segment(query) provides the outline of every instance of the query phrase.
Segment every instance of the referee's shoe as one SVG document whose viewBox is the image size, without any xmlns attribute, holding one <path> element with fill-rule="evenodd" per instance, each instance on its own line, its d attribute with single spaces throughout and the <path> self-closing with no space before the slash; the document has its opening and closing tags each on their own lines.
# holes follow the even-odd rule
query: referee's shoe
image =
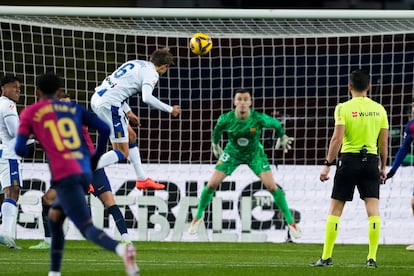
<svg viewBox="0 0 414 276">
<path fill-rule="evenodd" d="M 333 265 L 332 260 L 332 258 L 327 258 L 329 259 L 323 260 L 321 257 L 319 260 L 314 263 L 312 263 L 309 265 L 315 267 L 319 267 L 332 266 Z"/>
<path fill-rule="evenodd" d="M 375 262 L 372 258 L 366 261 L 366 267 L 369 268 L 377 268 L 376 260 Z"/>
</svg>

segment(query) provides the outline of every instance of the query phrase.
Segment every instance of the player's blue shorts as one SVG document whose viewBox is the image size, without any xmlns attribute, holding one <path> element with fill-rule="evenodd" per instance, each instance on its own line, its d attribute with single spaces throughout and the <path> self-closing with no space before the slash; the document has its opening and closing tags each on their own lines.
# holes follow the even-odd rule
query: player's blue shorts
<svg viewBox="0 0 414 276">
<path fill-rule="evenodd" d="M 21 161 L 16 159 L 0 159 L 0 188 L 3 189 L 7 187 L 12 187 L 14 186 L 21 187 Z"/>
<path fill-rule="evenodd" d="M 92 187 L 93 185 L 94 191 L 92 194 L 96 197 L 98 197 L 103 193 L 108 191 L 112 192 L 110 184 L 107 176 L 104 170 L 104 167 L 93 172 Z"/>
<path fill-rule="evenodd" d="M 101 98 L 98 93 L 94 93 L 91 99 L 91 107 L 94 113 L 96 113 L 98 117 L 106 122 L 110 127 L 111 131 L 109 139 L 113 143 L 127 143 L 129 138 L 128 137 L 128 121 L 123 110 L 120 106 L 111 105 L 101 102 Z"/>
<path fill-rule="evenodd" d="M 70 220 L 75 224 L 78 229 L 82 229 L 91 219 L 91 214 L 90 209 L 85 198 L 85 196 L 87 193 L 89 185 L 92 179 L 91 175 L 82 173 L 84 174 L 75 174 L 58 181 L 54 181 L 51 188 L 55 189 L 57 193 L 57 198 L 52 205 L 51 208 L 56 209 L 61 209 Z"/>
</svg>

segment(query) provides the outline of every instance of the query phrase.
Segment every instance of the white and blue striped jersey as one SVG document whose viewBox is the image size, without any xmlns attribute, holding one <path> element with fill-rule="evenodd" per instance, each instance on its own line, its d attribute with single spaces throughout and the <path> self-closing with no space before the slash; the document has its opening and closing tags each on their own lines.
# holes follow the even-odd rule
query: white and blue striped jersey
<svg viewBox="0 0 414 276">
<path fill-rule="evenodd" d="M 123 102 L 124 102 L 130 97 L 138 93 L 143 93 L 148 92 L 149 95 L 145 98 L 146 95 L 143 95 L 144 102 L 158 109 L 167 112 L 172 112 L 172 107 L 160 101 L 151 94 L 159 79 L 159 74 L 152 62 L 141 60 L 131 60 L 126 62 L 119 67 L 110 75 L 104 79 L 100 85 L 95 88 L 95 92 L 91 100 L 94 106 L 105 106 L 108 108 L 111 106 L 121 107 Z"/>
<path fill-rule="evenodd" d="M 18 127 L 19 123 L 19 117 L 17 111 L 16 103 L 5 96 L 0 96 L 0 138 L 1 142 L 0 147 L 0 157 L 3 159 L 16 159 L 21 160 L 21 157 L 16 154 L 14 148 L 16 140 Z"/>
</svg>

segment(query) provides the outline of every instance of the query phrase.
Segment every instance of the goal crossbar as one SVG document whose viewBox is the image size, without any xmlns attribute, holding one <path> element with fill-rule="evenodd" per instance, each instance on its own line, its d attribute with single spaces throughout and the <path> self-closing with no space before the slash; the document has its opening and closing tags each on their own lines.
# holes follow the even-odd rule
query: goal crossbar
<svg viewBox="0 0 414 276">
<path fill-rule="evenodd" d="M 18 24 L 28 24 L 43 27 L 51 27 L 58 26 L 62 29 L 70 30 L 91 31 L 98 29 L 103 33 L 115 33 L 129 35 L 152 35 L 168 37 L 187 37 L 196 32 L 205 32 L 215 37 L 238 38 L 312 37 L 330 37 L 358 35 L 383 35 L 403 33 L 414 33 L 414 11 L 402 11 L 394 10 L 390 11 L 372 10 L 294 10 L 260 9 L 256 10 L 230 9 L 188 9 L 132 8 L 82 7 L 74 7 L 0 6 L 0 21 Z"/>
<path fill-rule="evenodd" d="M 61 16 L 98 16 L 121 17 L 140 17 L 147 18 L 154 17 L 177 18 L 276 18 L 299 19 L 332 19 L 336 18 L 349 19 L 410 19 L 414 20 L 414 11 L 410 10 L 342 10 L 326 9 L 320 10 L 296 9 L 292 10 L 278 9 L 217 9 L 205 8 L 193 9 L 171 8 L 127 8 L 105 7 L 71 7 L 17 6 L 0 6 L 0 14 L 7 15 L 28 15 Z"/>
</svg>

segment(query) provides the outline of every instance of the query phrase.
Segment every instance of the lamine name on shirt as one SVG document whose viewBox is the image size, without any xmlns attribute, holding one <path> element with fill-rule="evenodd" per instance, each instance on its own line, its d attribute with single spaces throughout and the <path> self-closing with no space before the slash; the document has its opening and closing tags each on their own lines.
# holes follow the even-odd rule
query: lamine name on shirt
<svg viewBox="0 0 414 276">
<path fill-rule="evenodd" d="M 75 107 L 69 107 L 71 106 L 55 103 L 54 105 L 50 104 L 46 105 L 38 110 L 35 114 L 34 121 L 39 122 L 45 114 L 53 112 L 69 112 L 75 115 L 76 109 Z"/>
</svg>

